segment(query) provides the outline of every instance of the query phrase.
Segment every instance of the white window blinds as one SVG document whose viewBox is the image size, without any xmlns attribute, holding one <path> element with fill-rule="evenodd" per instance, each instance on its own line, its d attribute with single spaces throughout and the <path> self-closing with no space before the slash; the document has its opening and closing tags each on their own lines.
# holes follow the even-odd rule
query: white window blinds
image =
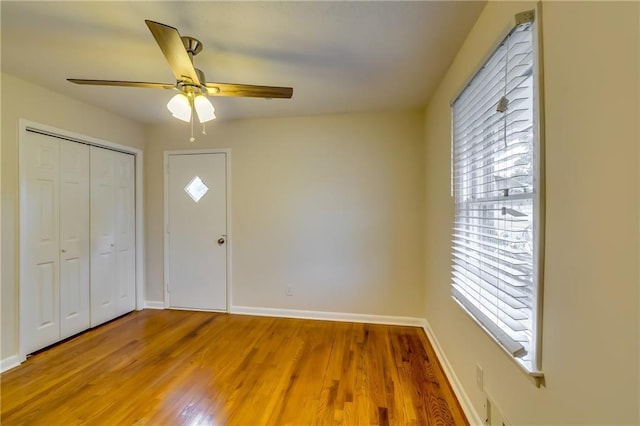
<svg viewBox="0 0 640 426">
<path fill-rule="evenodd" d="M 452 186 L 455 203 L 452 252 L 452 295 L 485 330 L 529 371 L 540 370 L 537 360 L 538 274 L 537 268 L 539 223 L 538 212 L 538 159 L 536 61 L 534 25 L 531 19 L 516 26 L 478 72 L 452 105 L 453 123 Z"/>
</svg>

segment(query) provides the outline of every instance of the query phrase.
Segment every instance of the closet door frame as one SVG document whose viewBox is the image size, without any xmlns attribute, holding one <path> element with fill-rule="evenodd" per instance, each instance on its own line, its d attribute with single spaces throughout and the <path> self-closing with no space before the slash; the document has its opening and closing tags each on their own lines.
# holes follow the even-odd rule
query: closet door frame
<svg viewBox="0 0 640 426">
<path fill-rule="evenodd" d="M 145 300 L 144 227 L 144 219 L 143 202 L 144 198 L 143 187 L 143 154 L 142 150 L 124 145 L 62 129 L 57 128 L 25 119 L 19 119 L 19 197 L 18 201 L 19 219 L 19 244 L 18 257 L 19 261 L 18 292 L 19 303 L 18 307 L 19 329 L 18 337 L 19 341 L 19 363 L 26 361 L 25 334 L 25 300 L 19 295 L 24 294 L 23 281 L 27 265 L 24 264 L 21 254 L 26 244 L 25 234 L 22 227 L 26 225 L 26 213 L 22 207 L 24 204 L 26 171 L 23 163 L 25 156 L 24 143 L 28 131 L 33 131 L 49 136 L 61 138 L 74 142 L 123 152 L 134 156 L 135 174 L 135 259 L 136 273 L 135 277 L 136 291 L 136 310 L 144 310 Z"/>
</svg>

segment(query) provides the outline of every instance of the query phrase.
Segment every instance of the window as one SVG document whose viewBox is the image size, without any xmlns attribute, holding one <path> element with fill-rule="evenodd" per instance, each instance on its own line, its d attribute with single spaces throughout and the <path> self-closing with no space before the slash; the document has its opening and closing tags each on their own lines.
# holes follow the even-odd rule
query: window
<svg viewBox="0 0 640 426">
<path fill-rule="evenodd" d="M 532 11 L 516 15 L 517 24 L 484 64 L 452 104 L 452 189 L 455 202 L 452 254 L 452 296 L 514 359 L 532 375 L 540 375 L 540 270 L 541 198 L 538 85 L 535 24 Z"/>
</svg>

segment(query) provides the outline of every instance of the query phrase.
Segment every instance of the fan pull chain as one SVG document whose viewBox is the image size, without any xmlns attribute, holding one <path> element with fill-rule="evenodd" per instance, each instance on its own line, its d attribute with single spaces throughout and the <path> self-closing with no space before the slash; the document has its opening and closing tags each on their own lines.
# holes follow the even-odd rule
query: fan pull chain
<svg viewBox="0 0 640 426">
<path fill-rule="evenodd" d="M 202 133 L 204 135 L 206 135 L 206 123 L 201 123 L 203 124 Z"/>
<path fill-rule="evenodd" d="M 190 142 L 194 142 L 195 141 L 195 137 L 193 136 L 194 130 L 194 122 L 193 111 L 192 111 L 190 123 L 191 125 L 191 136 L 189 140 Z"/>
</svg>

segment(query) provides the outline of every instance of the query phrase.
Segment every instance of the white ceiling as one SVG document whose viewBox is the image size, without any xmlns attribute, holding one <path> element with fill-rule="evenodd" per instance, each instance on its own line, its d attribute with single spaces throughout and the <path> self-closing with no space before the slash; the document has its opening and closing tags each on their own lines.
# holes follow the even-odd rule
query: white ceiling
<svg viewBox="0 0 640 426">
<path fill-rule="evenodd" d="M 165 105 L 173 93 L 167 90 L 135 88 L 80 86 L 67 82 L 66 78 L 125 80 L 175 83 L 172 74 L 144 21 L 150 19 L 176 27 L 181 34 L 196 37 L 204 44 L 204 50 L 195 59 L 195 65 L 204 71 L 208 81 L 294 87 L 294 99 L 212 98 L 220 119 L 302 115 L 395 109 L 425 106 L 485 3 L 481 1 L 289 2 L 156 2 L 152 1 L 134 2 L 17 2 L 1 1 L 2 71 L 141 122 L 152 123 L 173 120 Z"/>
</svg>

